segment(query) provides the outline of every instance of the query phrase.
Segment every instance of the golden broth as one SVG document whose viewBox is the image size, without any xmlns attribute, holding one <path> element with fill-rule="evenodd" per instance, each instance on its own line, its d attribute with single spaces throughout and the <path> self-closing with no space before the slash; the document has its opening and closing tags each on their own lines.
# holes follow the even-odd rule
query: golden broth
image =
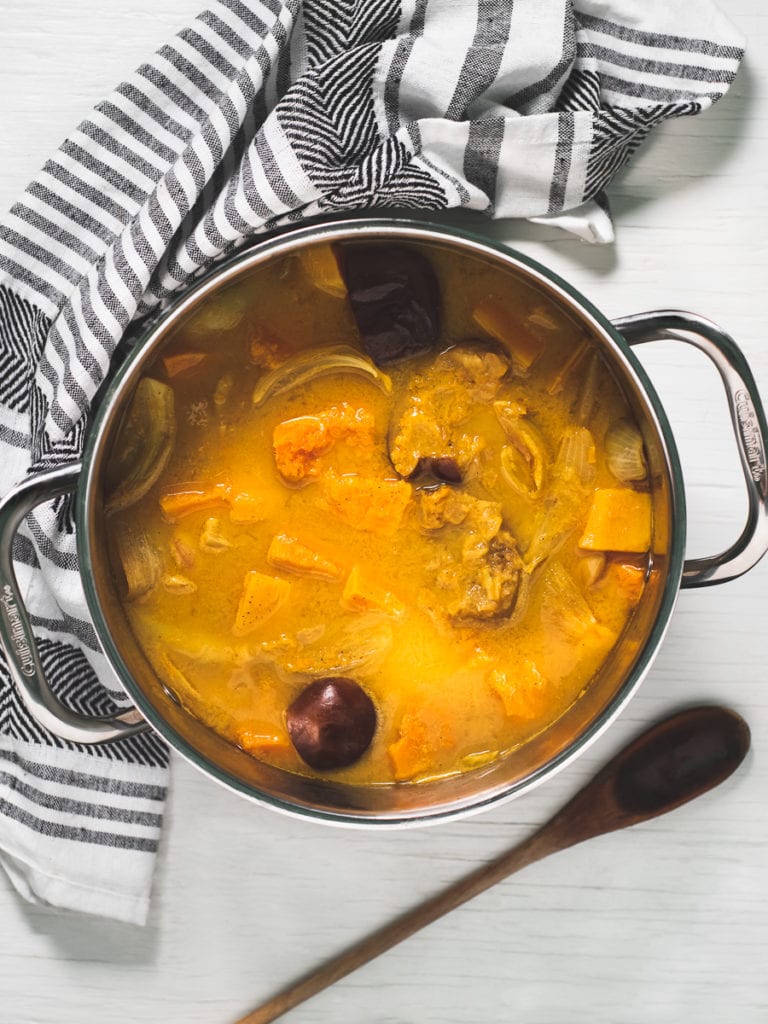
<svg viewBox="0 0 768 1024">
<path fill-rule="evenodd" d="M 364 353 L 356 322 L 332 253 L 324 246 L 262 266 L 203 306 L 175 331 L 146 375 L 160 396 L 128 417 L 116 448 L 108 521 L 116 577 L 121 581 L 128 620 L 161 681 L 192 714 L 252 755 L 301 774 L 317 774 L 296 752 L 286 728 L 286 710 L 311 680 L 334 676 L 353 678 L 374 701 L 378 721 L 371 745 L 357 762 L 334 771 L 334 778 L 359 784 L 415 781 L 474 768 L 519 745 L 555 721 L 582 693 L 618 639 L 641 596 L 647 574 L 652 518 L 642 446 L 623 394 L 597 351 L 575 323 L 538 291 L 483 263 L 431 246 L 427 251 L 441 291 L 442 325 L 435 349 L 380 366 L 344 366 L 314 377 L 306 353 L 346 347 Z M 459 481 L 409 470 L 418 455 L 452 458 Z M 139 497 L 125 496 L 124 480 L 144 458 L 152 483 Z M 447 451 L 430 448 L 440 414 L 449 420 Z M 163 409 L 173 422 L 167 438 L 153 436 Z M 354 245 L 339 248 L 343 260 L 356 259 Z"/>
</svg>

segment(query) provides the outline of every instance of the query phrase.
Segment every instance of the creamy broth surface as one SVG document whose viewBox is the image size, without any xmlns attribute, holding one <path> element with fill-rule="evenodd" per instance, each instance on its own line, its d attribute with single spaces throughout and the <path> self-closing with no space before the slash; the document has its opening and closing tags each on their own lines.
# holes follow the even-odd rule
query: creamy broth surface
<svg viewBox="0 0 768 1024">
<path fill-rule="evenodd" d="M 132 629 L 164 686 L 195 716 L 250 754 L 297 773 L 326 775 L 299 755 L 288 727 L 287 711 L 310 682 L 328 678 L 352 679 L 373 701 L 376 725 L 369 745 L 351 764 L 331 769 L 334 778 L 359 784 L 408 783 L 477 768 L 520 745 L 558 719 L 586 688 L 622 634 L 646 586 L 652 526 L 650 488 L 640 435 L 622 391 L 585 332 L 542 293 L 483 262 L 434 246 L 417 249 L 437 284 L 439 326 L 433 345 L 395 359 L 376 359 L 361 336 L 359 311 L 351 301 L 355 262 L 368 258 L 363 248 L 322 246 L 260 266 L 187 317 L 146 372 L 145 391 L 129 413 L 114 452 L 105 501 L 114 569 Z"/>
</svg>

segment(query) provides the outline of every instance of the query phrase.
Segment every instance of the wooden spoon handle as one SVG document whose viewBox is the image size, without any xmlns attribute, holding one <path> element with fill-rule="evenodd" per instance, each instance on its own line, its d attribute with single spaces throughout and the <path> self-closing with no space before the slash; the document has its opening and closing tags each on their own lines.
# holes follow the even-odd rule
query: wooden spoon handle
<svg viewBox="0 0 768 1024">
<path fill-rule="evenodd" d="M 525 841 L 464 877 L 315 970 L 239 1020 L 235 1024 L 267 1024 L 454 909 L 530 863 L 592 837 L 654 818 L 709 790 L 727 778 L 742 761 L 750 746 L 750 732 L 744 720 L 733 711 L 718 707 L 699 707 L 680 712 L 651 727 L 616 755 L 557 814 Z"/>
<path fill-rule="evenodd" d="M 516 847 L 458 880 L 446 889 L 397 918 L 338 956 L 328 961 L 262 1005 L 238 1020 L 235 1024 L 267 1024 L 411 936 L 423 928 L 520 869 L 553 851 L 540 831 Z"/>
</svg>

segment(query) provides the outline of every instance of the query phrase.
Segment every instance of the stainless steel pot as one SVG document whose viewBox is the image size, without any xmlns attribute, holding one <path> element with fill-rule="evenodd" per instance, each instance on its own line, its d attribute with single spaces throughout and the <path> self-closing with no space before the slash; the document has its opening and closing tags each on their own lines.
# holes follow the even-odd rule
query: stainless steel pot
<svg viewBox="0 0 768 1024">
<path fill-rule="evenodd" d="M 180 300 L 132 351 L 103 395 L 90 428 L 82 462 L 27 478 L 0 503 L 0 635 L 14 680 L 31 714 L 55 735 L 80 743 L 104 743 L 153 726 L 175 749 L 211 777 L 243 795 L 283 811 L 346 824 L 406 824 L 445 819 L 518 795 L 562 768 L 600 734 L 619 713 L 647 674 L 667 627 L 679 589 L 720 583 L 746 572 L 768 549 L 768 475 L 765 468 L 768 428 L 749 366 L 731 338 L 708 320 L 687 312 L 665 311 L 634 315 L 611 323 L 569 284 L 525 256 L 460 231 L 404 221 L 360 219 L 304 228 L 267 241 L 221 265 Z M 102 513 L 102 481 L 114 436 L 140 376 L 174 326 L 214 292 L 266 261 L 281 257 L 317 242 L 382 241 L 445 247 L 467 256 L 480 258 L 539 289 L 581 323 L 613 368 L 642 428 L 651 471 L 658 484 L 653 488 L 653 569 L 643 599 L 623 639 L 582 697 L 551 728 L 499 761 L 463 775 L 426 783 L 359 788 L 301 777 L 258 762 L 193 719 L 160 684 L 131 633 L 113 585 L 105 550 Z M 12 566 L 12 540 L 25 515 L 38 504 L 76 488 L 77 545 L 85 592 L 98 637 L 111 664 L 137 709 L 104 719 L 87 718 L 62 707 L 45 679 Z M 714 362 L 725 388 L 747 488 L 749 517 L 739 538 L 721 555 L 685 560 L 686 515 L 680 463 L 663 407 L 632 349 L 645 342 L 660 340 L 693 344 Z"/>
</svg>

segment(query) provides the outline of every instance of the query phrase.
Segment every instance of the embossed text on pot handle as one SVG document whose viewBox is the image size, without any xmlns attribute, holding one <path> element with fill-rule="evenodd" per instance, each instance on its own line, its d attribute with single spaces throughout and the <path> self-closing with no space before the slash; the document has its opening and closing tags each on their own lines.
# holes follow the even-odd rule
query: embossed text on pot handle
<svg viewBox="0 0 768 1024">
<path fill-rule="evenodd" d="M 676 340 L 691 344 L 705 353 L 716 366 L 725 389 L 748 493 L 748 512 L 745 526 L 735 543 L 718 555 L 686 560 L 683 568 L 682 587 L 696 587 L 723 582 L 735 578 L 749 570 L 768 550 L 768 473 L 766 459 L 768 447 L 768 429 L 765 416 L 752 373 L 741 351 L 731 337 L 711 321 L 692 313 L 674 310 L 665 310 L 639 314 L 612 321 L 615 327 L 631 345 L 653 341 Z"/>
<path fill-rule="evenodd" d="M 72 490 L 76 487 L 81 468 L 80 463 L 39 473 L 24 480 L 0 502 L 0 642 L 5 653 L 10 673 L 28 711 L 44 728 L 62 739 L 82 743 L 97 743 L 122 738 L 147 729 L 148 725 L 135 709 L 104 718 L 82 715 L 63 705 L 52 691 L 47 681 L 33 636 L 30 619 L 22 600 L 12 558 L 13 540 L 25 516 L 40 503 Z"/>
</svg>

